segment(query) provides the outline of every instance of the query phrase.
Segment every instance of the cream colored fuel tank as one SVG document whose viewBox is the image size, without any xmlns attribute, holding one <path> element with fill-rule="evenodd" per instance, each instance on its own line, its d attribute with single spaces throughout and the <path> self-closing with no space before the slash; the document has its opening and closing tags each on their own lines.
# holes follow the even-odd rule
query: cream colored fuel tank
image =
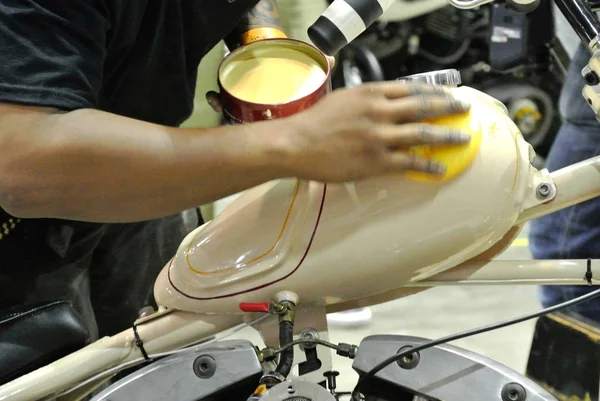
<svg viewBox="0 0 600 401">
<path fill-rule="evenodd" d="M 469 159 L 469 163 L 449 170 L 454 176 L 441 181 L 430 181 L 397 175 L 344 184 L 326 184 L 288 179 L 270 182 L 247 191 L 216 218 L 188 235 L 181 245 L 177 254 L 161 273 L 155 288 L 156 299 L 160 305 L 187 311 L 215 313 L 239 313 L 239 302 L 266 302 L 283 290 L 298 294 L 301 304 L 333 304 L 367 297 L 402 287 L 411 281 L 418 281 L 455 266 L 483 252 L 499 241 L 516 223 L 521 212 L 532 200 L 533 187 L 544 177 L 531 166 L 532 150 L 507 115 L 504 106 L 491 97 L 467 87 L 453 88 L 457 96 L 470 100 L 473 106 L 467 122 L 478 145 L 458 158 Z"/>
</svg>

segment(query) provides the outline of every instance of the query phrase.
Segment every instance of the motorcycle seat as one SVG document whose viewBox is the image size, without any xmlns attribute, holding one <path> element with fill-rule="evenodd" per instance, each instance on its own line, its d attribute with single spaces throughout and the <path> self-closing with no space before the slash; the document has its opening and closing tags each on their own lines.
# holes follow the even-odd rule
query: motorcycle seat
<svg viewBox="0 0 600 401">
<path fill-rule="evenodd" d="M 86 325 L 75 311 L 70 303 L 61 301 L 26 305 L 0 310 L 0 385 L 4 384 L 44 366 L 81 348 L 89 342 L 89 334 Z"/>
</svg>

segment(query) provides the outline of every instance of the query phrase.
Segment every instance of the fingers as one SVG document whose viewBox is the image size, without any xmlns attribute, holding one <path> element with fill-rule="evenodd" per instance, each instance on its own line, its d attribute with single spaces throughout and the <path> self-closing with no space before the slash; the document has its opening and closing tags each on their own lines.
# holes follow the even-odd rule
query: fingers
<svg viewBox="0 0 600 401">
<path fill-rule="evenodd" d="M 455 128 L 422 123 L 412 123 L 414 124 L 394 125 L 385 126 L 381 129 L 380 136 L 386 145 L 388 147 L 395 150 L 399 148 L 421 145 L 441 146 L 448 145 L 455 145 L 467 143 L 471 140 L 470 134 L 461 130 Z"/>
<path fill-rule="evenodd" d="M 446 167 L 440 163 L 430 159 L 425 159 L 417 156 L 402 152 L 389 152 L 386 156 L 386 163 L 389 172 L 398 172 L 413 171 L 426 173 L 439 176 L 445 175 Z"/>
<path fill-rule="evenodd" d="M 372 115 L 396 123 L 408 122 L 466 112 L 470 109 L 470 104 L 460 99 L 455 98 L 449 88 L 439 85 L 429 85 L 414 83 L 405 83 L 390 81 L 384 82 L 374 82 L 363 85 L 362 90 L 369 94 L 374 94 L 386 100 L 372 101 Z"/>
<path fill-rule="evenodd" d="M 363 85 L 364 90 L 371 93 L 383 96 L 390 100 L 403 98 L 411 96 L 432 95 L 450 95 L 451 93 L 449 89 L 440 85 L 430 85 L 415 83 L 406 83 L 395 81 L 382 81 L 378 82 L 370 82 Z"/>
<path fill-rule="evenodd" d="M 467 143 L 471 140 L 471 136 L 467 133 L 452 127 L 447 127 L 421 123 L 415 124 L 407 124 L 399 126 L 386 126 L 380 133 L 380 137 L 384 142 L 390 151 L 385 154 L 384 158 L 389 171 L 393 172 L 412 171 L 421 172 L 441 176 L 446 173 L 446 166 L 434 160 L 409 153 L 401 151 L 400 149 L 421 145 L 438 146 L 462 144 Z"/>
<path fill-rule="evenodd" d="M 438 95 L 418 95 L 387 102 L 381 105 L 379 112 L 385 120 L 395 123 L 399 123 L 415 121 L 420 121 L 427 118 L 433 118 L 442 116 L 467 112 L 470 108 L 470 104 L 462 100 L 449 95 L 442 96 Z"/>
<path fill-rule="evenodd" d="M 205 96 L 207 101 L 214 111 L 218 112 L 222 112 L 222 106 L 220 100 L 219 94 L 217 92 L 213 91 L 208 91 Z"/>
</svg>

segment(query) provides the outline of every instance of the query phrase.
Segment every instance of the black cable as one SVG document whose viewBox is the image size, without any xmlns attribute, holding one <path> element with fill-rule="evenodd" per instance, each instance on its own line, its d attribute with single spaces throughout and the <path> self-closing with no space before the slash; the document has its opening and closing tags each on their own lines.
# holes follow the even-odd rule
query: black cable
<svg viewBox="0 0 600 401">
<path fill-rule="evenodd" d="M 358 65 L 364 67 L 368 75 L 367 81 L 385 81 L 385 75 L 382 66 L 372 50 L 365 46 L 357 43 L 351 42 L 346 47 L 347 51 L 346 53 L 350 51 Z"/>
<path fill-rule="evenodd" d="M 591 267 L 591 259 L 589 259 L 587 260 L 586 269 L 585 278 L 588 284 L 588 286 L 592 286 L 593 285 L 592 281 L 593 275 Z"/>
<path fill-rule="evenodd" d="M 140 349 L 141 353 L 144 358 L 146 362 L 151 362 L 152 360 L 148 355 L 144 347 L 144 343 L 139 335 L 137 328 L 137 325 L 133 324 L 133 330 L 135 342 L 135 345 Z"/>
<path fill-rule="evenodd" d="M 434 340 L 425 343 L 396 354 L 386 359 L 360 377 L 353 391 L 353 398 L 357 395 L 360 384 L 369 378 L 373 376 L 383 369 L 406 356 L 413 354 L 419 351 L 449 342 L 479 334 L 516 324 L 542 316 L 560 310 L 574 306 L 600 296 L 600 289 L 599 289 L 584 295 L 551 307 L 545 308 L 540 311 L 532 313 L 498 323 L 488 325 L 444 337 Z"/>
<path fill-rule="evenodd" d="M 442 65 L 453 64 L 457 62 L 465 55 L 468 50 L 471 43 L 471 39 L 465 39 L 461 44 L 457 50 L 453 53 L 449 55 L 445 56 L 439 56 L 422 49 L 419 50 L 418 55 L 433 63 Z"/>
<path fill-rule="evenodd" d="M 287 377 L 291 371 L 293 365 L 294 355 L 294 350 L 292 346 L 289 346 L 282 351 L 280 356 L 278 366 L 277 364 L 276 372 L 280 374 L 284 377 Z M 293 342 L 293 323 L 289 321 L 282 321 L 279 326 L 279 333 L 280 343 L 282 347 L 284 347 Z"/>
</svg>

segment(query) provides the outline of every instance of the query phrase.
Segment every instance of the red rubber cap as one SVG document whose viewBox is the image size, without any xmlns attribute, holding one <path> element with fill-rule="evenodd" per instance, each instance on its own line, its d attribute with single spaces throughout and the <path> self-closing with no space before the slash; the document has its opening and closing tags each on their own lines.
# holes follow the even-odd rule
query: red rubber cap
<svg viewBox="0 0 600 401">
<path fill-rule="evenodd" d="M 270 303 L 268 302 L 265 302 L 261 303 L 240 303 L 239 305 L 240 309 L 244 312 L 254 312 L 269 313 L 269 309 Z"/>
</svg>

